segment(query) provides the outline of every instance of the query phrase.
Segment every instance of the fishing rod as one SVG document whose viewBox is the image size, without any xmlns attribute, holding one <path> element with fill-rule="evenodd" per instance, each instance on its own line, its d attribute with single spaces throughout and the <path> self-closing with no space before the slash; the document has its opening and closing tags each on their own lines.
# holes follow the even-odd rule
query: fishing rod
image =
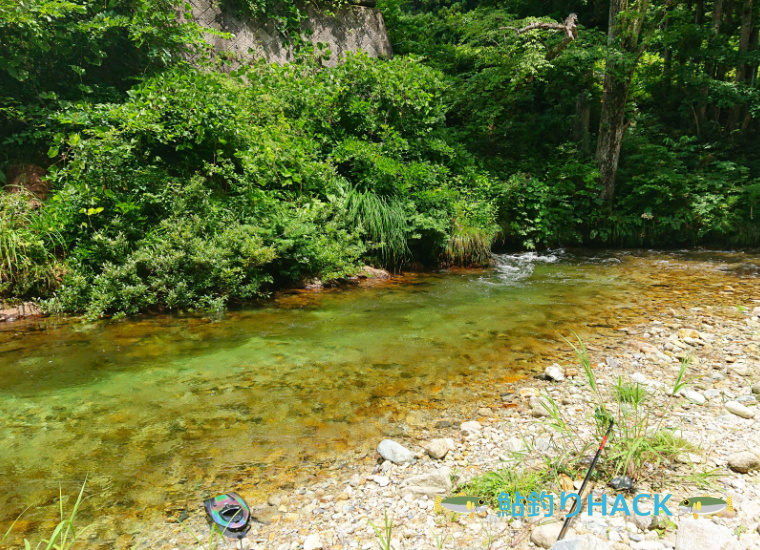
<svg viewBox="0 0 760 550">
<path fill-rule="evenodd" d="M 594 457 L 589 469 L 581 486 L 578 496 L 575 500 L 573 505 L 565 520 L 562 528 L 557 539 L 558 542 L 563 539 L 572 520 L 575 516 L 573 513 L 580 504 L 583 493 L 604 447 L 612 430 L 614 424 L 614 420 L 611 420 L 607 431 Z"/>
</svg>

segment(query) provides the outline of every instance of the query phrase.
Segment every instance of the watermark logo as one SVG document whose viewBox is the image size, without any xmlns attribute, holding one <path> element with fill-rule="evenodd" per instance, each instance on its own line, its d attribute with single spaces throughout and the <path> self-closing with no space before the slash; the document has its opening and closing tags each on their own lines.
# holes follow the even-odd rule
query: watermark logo
<svg viewBox="0 0 760 550">
<path fill-rule="evenodd" d="M 680 502 L 679 508 L 681 512 L 693 514 L 694 520 L 703 515 L 709 515 L 716 514 L 725 511 L 729 513 L 733 513 L 732 499 L 729 495 L 725 501 L 719 498 L 709 497 L 692 497 L 685 499 Z"/>
<path fill-rule="evenodd" d="M 459 495 L 443 499 L 440 496 L 436 497 L 435 506 L 435 512 L 439 513 L 442 508 L 459 513 L 469 513 L 471 516 L 477 513 L 488 510 L 485 499 L 474 496 Z"/>
<path fill-rule="evenodd" d="M 672 495 L 650 494 L 642 493 L 635 496 L 630 507 L 622 494 L 618 495 L 614 500 L 609 499 L 607 495 L 602 495 L 599 501 L 593 500 L 593 496 L 590 492 L 586 498 L 587 515 L 591 516 L 596 512 L 603 516 L 611 516 L 617 514 L 628 516 L 634 514 L 640 516 L 658 515 L 663 514 L 670 516 L 672 515 L 666 504 Z M 535 517 L 541 515 L 548 517 L 554 513 L 554 494 L 542 491 L 541 493 L 533 492 L 526 496 L 521 495 L 518 490 L 513 496 L 503 491 L 499 496 L 499 505 L 498 516 L 503 517 Z M 579 494 L 573 492 L 567 493 L 563 491 L 560 495 L 559 502 L 559 509 L 563 510 L 580 499 Z M 640 506 L 643 500 L 653 501 L 654 511 L 641 510 Z M 582 506 L 574 506 L 566 517 L 573 517 L 581 512 Z"/>
<path fill-rule="evenodd" d="M 641 493 L 635 496 L 630 504 L 621 493 L 614 498 L 603 495 L 596 501 L 591 493 L 586 496 L 585 506 L 572 506 L 580 498 L 578 493 L 562 491 L 559 496 L 558 510 L 571 509 L 566 518 L 577 516 L 585 507 L 587 515 L 612 516 L 618 514 L 626 516 L 646 516 L 673 515 L 666 505 L 671 498 L 672 494 L 655 494 Z M 513 494 L 502 492 L 498 497 L 499 508 L 497 513 L 498 517 L 551 517 L 555 510 L 555 494 L 542 491 L 523 495 L 518 491 Z M 684 499 L 679 504 L 679 512 L 693 514 L 695 519 L 701 516 L 718 514 L 724 511 L 733 513 L 731 497 L 724 499 L 703 496 Z M 436 498 L 435 508 L 436 514 L 444 509 L 454 512 L 473 515 L 487 510 L 486 499 L 476 496 L 458 495 L 444 499 L 440 496 Z M 645 502 L 653 504 L 653 509 L 644 508 Z"/>
</svg>

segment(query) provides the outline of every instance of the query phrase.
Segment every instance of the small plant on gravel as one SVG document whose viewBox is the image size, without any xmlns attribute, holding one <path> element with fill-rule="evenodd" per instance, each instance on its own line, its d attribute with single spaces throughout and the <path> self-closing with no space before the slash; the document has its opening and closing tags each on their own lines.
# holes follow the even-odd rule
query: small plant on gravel
<svg viewBox="0 0 760 550">
<path fill-rule="evenodd" d="M 384 508 L 384 531 L 382 531 L 369 519 L 369 524 L 373 529 L 378 539 L 378 545 L 381 550 L 391 550 L 391 542 L 393 526 L 393 522 L 391 518 L 388 517 L 387 508 Z"/>
<path fill-rule="evenodd" d="M 682 359 L 681 364 L 678 375 L 675 382 L 671 395 L 676 396 L 686 387 L 687 383 L 684 378 L 686 371 L 688 368 L 691 361 L 691 356 L 687 356 Z"/>
<path fill-rule="evenodd" d="M 592 369 L 590 360 L 584 344 L 576 334 L 579 342 L 577 346 L 565 339 L 574 349 L 583 369 L 586 380 L 596 400 L 594 418 L 598 437 L 602 436 L 612 419 L 616 422 L 604 463 L 608 466 L 600 465 L 600 471 L 606 470 L 611 476 L 624 474 L 639 479 L 658 472 L 662 463 L 674 460 L 679 454 L 696 450 L 692 445 L 676 435 L 674 430 L 663 428 L 662 423 L 665 414 L 658 415 L 662 418 L 657 422 L 652 411 L 643 405 L 650 400 L 651 394 L 639 384 L 625 383 L 620 376 L 616 385 L 612 389 L 612 411 L 608 409 Z M 680 391 L 685 384 L 684 375 L 690 361 L 690 356 L 683 360 L 674 391 Z"/>
<path fill-rule="evenodd" d="M 623 382 L 622 376 L 618 376 L 618 382 L 613 388 L 616 398 L 619 402 L 632 404 L 638 406 L 649 397 L 649 392 L 642 386 L 638 383 L 633 383 Z"/>
<path fill-rule="evenodd" d="M 448 538 L 448 533 L 444 530 L 443 534 L 440 537 L 437 532 L 436 534 L 434 531 L 433 535 L 435 542 L 436 547 L 438 550 L 442 550 Z"/>
<path fill-rule="evenodd" d="M 510 465 L 510 466 L 475 477 L 467 483 L 460 487 L 460 493 L 474 495 L 484 498 L 492 505 L 498 507 L 498 497 L 503 491 L 513 495 L 518 491 L 525 496 L 532 492 L 545 490 L 548 483 L 552 481 L 554 476 L 549 470 L 530 470 L 520 471 Z"/>
</svg>

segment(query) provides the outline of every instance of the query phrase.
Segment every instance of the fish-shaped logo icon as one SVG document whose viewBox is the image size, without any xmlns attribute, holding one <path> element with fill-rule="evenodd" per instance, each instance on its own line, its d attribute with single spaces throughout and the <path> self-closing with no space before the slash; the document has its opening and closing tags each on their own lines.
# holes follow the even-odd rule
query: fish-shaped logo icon
<svg viewBox="0 0 760 550">
<path fill-rule="evenodd" d="M 480 497 L 474 496 L 459 495 L 444 499 L 440 496 L 436 496 L 435 507 L 436 513 L 441 512 L 441 507 L 454 512 L 463 513 L 473 514 L 488 510 L 485 499 Z"/>
<path fill-rule="evenodd" d="M 725 510 L 733 514 L 732 500 L 730 496 L 725 500 L 712 497 L 692 497 L 682 500 L 679 505 L 680 512 L 693 514 L 695 519 L 702 515 L 716 514 Z"/>
</svg>

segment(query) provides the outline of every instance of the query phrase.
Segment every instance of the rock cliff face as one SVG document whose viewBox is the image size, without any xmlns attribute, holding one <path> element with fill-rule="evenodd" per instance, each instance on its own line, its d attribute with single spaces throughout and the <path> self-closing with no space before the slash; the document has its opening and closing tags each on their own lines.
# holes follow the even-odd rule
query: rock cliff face
<svg viewBox="0 0 760 550">
<path fill-rule="evenodd" d="M 207 37 L 216 52 L 227 52 L 233 56 L 233 68 L 248 60 L 262 58 L 274 63 L 283 63 L 292 60 L 292 51 L 285 45 L 282 37 L 270 23 L 243 18 L 239 15 L 223 9 L 218 0 L 190 0 L 194 19 L 204 27 L 230 33 L 233 37 L 226 39 L 211 35 Z M 344 53 L 362 50 L 372 57 L 392 57 L 392 51 L 382 15 L 376 8 L 357 5 L 352 5 L 337 12 L 334 17 L 326 15 L 310 6 L 307 10 L 309 17 L 303 28 L 313 31 L 308 40 L 314 44 L 319 42 L 326 44 L 332 55 L 325 65 L 334 65 Z"/>
</svg>

